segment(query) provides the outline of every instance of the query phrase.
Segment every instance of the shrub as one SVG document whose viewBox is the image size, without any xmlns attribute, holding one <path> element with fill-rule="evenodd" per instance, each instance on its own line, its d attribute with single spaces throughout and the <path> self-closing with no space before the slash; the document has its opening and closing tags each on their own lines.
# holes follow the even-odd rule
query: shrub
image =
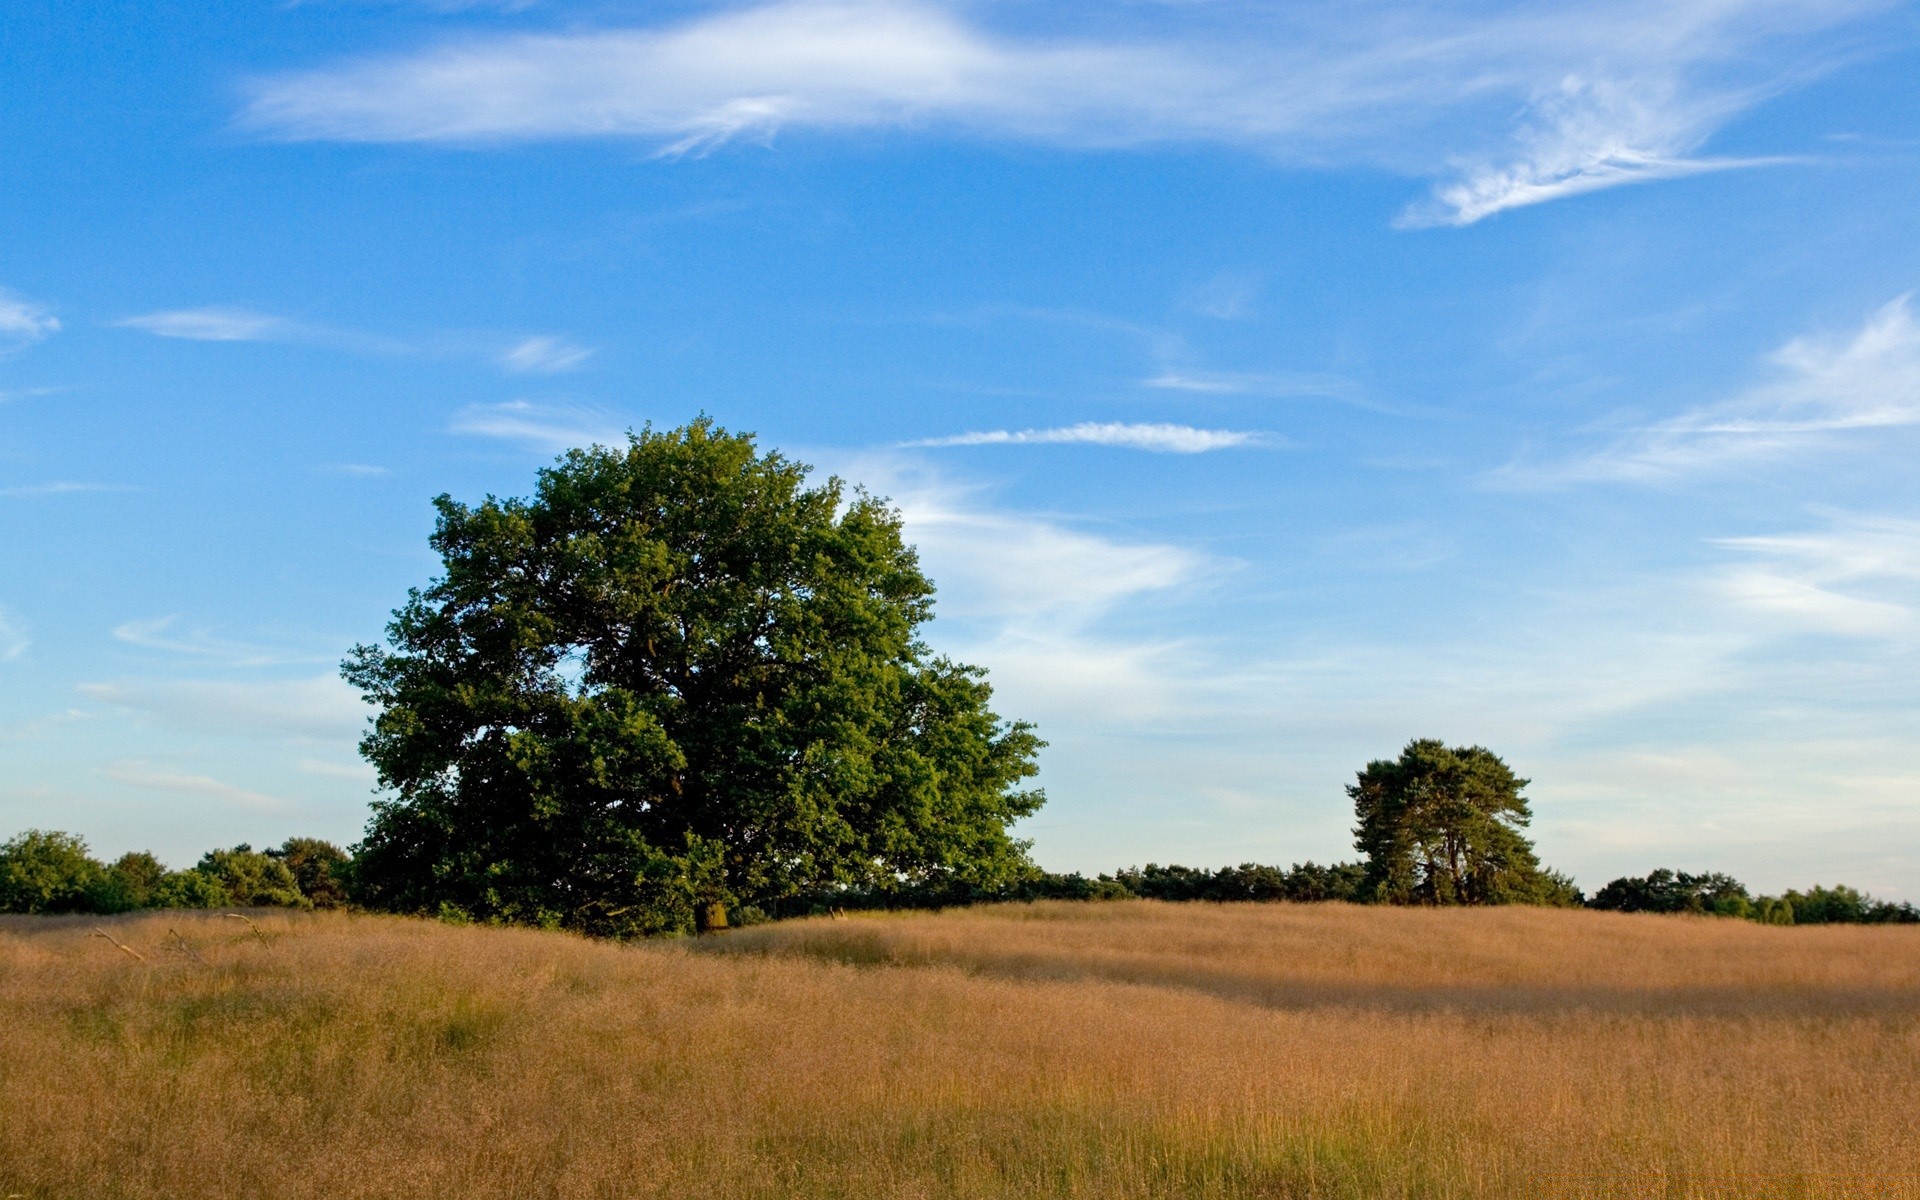
<svg viewBox="0 0 1920 1200">
<path fill-rule="evenodd" d="M 208 851 L 193 870 L 216 881 L 228 895 L 227 903 L 238 906 L 259 907 L 269 906 L 307 908 L 313 906 L 302 893 L 292 871 L 285 861 L 254 850 L 244 843 L 229 850 Z"/>
<path fill-rule="evenodd" d="M 93 890 L 91 910 L 103 913 L 119 913 L 154 907 L 156 902 L 155 898 L 169 872 L 152 854 L 145 852 L 129 852 L 104 869 Z"/>
<path fill-rule="evenodd" d="M 28 830 L 0 845 L 0 911 L 23 913 L 55 913 L 91 910 L 96 893 L 106 869 L 89 855 L 86 843 L 80 836 L 57 831 Z"/>
<path fill-rule="evenodd" d="M 1643 877 L 1624 877 L 1611 881 L 1587 902 L 1588 907 L 1621 912 L 1694 913 L 1746 917 L 1752 914 L 1752 900 L 1743 884 L 1728 875 L 1712 872 L 1697 875 L 1660 868 Z"/>
<path fill-rule="evenodd" d="M 197 869 L 168 872 L 153 893 L 150 907 L 169 909 L 202 909 L 224 907 L 234 904 L 235 900 L 221 880 L 210 874 Z"/>
<path fill-rule="evenodd" d="M 1796 924 L 1852 923 L 1869 924 L 1903 924 L 1920 923 L 1920 912 L 1912 903 L 1898 903 L 1878 900 L 1852 887 L 1840 884 L 1830 888 L 1816 884 L 1805 893 L 1789 890 L 1783 899 L 1792 906 Z"/>
<path fill-rule="evenodd" d="M 348 874 L 352 860 L 346 852 L 331 842 L 315 838 L 289 838 L 279 849 L 266 851 L 267 855 L 284 863 L 293 876 L 298 890 L 314 908 L 329 909 L 344 906 L 348 900 Z"/>
</svg>

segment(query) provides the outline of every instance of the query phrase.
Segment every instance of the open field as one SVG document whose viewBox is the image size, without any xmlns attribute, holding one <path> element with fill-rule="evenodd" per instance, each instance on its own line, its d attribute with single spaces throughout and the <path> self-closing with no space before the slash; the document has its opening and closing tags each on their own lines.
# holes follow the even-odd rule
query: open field
<svg viewBox="0 0 1920 1200">
<path fill-rule="evenodd" d="M 1537 910 L 1438 911 L 1133 903 L 1040 905 L 785 923 L 687 943 L 618 946 L 549 933 L 341 915 L 255 914 L 261 933 L 219 915 L 156 914 L 103 924 L 144 962 L 89 934 L 97 919 L 0 919 L 0 1197 L 446 1197 L 1920 1196 L 1920 928 L 1771 928 L 1744 922 Z"/>
</svg>

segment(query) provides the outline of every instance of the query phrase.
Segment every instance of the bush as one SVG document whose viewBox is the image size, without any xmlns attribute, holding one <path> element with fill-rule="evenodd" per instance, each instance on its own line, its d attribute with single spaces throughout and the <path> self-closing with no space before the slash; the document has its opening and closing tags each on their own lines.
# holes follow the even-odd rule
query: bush
<svg viewBox="0 0 1920 1200">
<path fill-rule="evenodd" d="M 292 871 L 285 861 L 254 850 L 244 843 L 229 850 L 209 851 L 193 870 L 218 882 L 229 898 L 225 903 L 247 907 L 284 907 L 309 908 L 313 906 L 302 893 Z"/>
<path fill-rule="evenodd" d="M 96 884 L 92 896 L 91 911 L 103 913 L 119 913 L 154 907 L 155 897 L 169 872 L 152 854 L 145 852 L 129 852 L 105 868 Z"/>
<path fill-rule="evenodd" d="M 53 913 L 91 911 L 106 869 L 89 855 L 85 841 L 76 835 L 56 831 L 28 830 L 0 845 L 0 911 L 19 913 Z"/>
<path fill-rule="evenodd" d="M 1212 870 L 1150 863 L 1144 868 L 1127 868 L 1116 873 L 1113 880 L 1133 896 L 1170 901 L 1276 901 L 1309 902 L 1332 900 L 1354 901 L 1366 872 L 1360 863 L 1342 863 L 1323 866 L 1310 862 L 1286 868 L 1249 863 Z"/>
<path fill-rule="evenodd" d="M 1920 912 L 1912 903 L 1897 903 L 1878 900 L 1849 886 L 1839 885 L 1829 888 L 1816 884 L 1805 893 L 1789 890 L 1783 900 L 1792 906 L 1795 922 L 1801 924 L 1847 923 L 1852 924 L 1905 924 L 1920 923 Z"/>
<path fill-rule="evenodd" d="M 268 856 L 280 860 L 290 871 L 298 890 L 314 908 L 327 909 L 342 907 L 348 902 L 348 876 L 352 861 L 347 852 L 330 842 L 315 838 L 289 838 L 279 849 L 266 851 Z"/>
<path fill-rule="evenodd" d="M 1659 868 L 1643 878 L 1624 877 L 1611 881 L 1586 903 L 1588 907 L 1619 912 L 1694 913 L 1746 917 L 1752 914 L 1752 900 L 1743 884 L 1729 876 L 1719 873 L 1692 874 Z"/>
<path fill-rule="evenodd" d="M 149 907 L 165 909 L 206 909 L 230 906 L 236 902 L 222 881 L 211 874 L 195 869 L 168 872 L 155 890 Z"/>
</svg>

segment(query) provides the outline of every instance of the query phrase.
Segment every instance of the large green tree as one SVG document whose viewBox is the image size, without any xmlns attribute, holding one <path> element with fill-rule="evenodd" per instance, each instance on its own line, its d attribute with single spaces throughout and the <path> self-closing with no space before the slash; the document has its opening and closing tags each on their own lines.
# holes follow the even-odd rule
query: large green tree
<svg viewBox="0 0 1920 1200">
<path fill-rule="evenodd" d="M 1532 816 L 1523 792 L 1529 781 L 1517 777 L 1504 761 L 1484 747 L 1450 747 L 1436 739 L 1411 740 L 1397 759 L 1371 761 L 1347 790 L 1356 810 L 1355 845 L 1365 857 L 1365 874 L 1359 891 L 1362 898 L 1389 903 L 1446 905 L 1517 903 L 1578 903 L 1579 895 L 1565 877 L 1542 869 L 1524 830 Z"/>
<path fill-rule="evenodd" d="M 377 803 L 353 871 L 361 896 L 379 907 L 558 925 L 618 935 L 681 929 L 718 906 L 763 906 L 820 888 L 958 883 L 999 887 L 1031 869 L 1009 825 L 1042 805 L 1041 792 L 1022 788 L 1041 745 L 1028 724 L 998 718 L 983 671 L 928 654 L 917 633 L 930 616 L 933 588 L 902 538 L 899 512 L 836 479 L 811 484 L 808 468 L 702 419 L 680 429 L 631 433 L 627 446 L 572 451 L 539 475 L 534 496 L 466 505 L 441 495 L 433 543 L 445 570 L 394 614 L 387 646 L 357 646 L 343 671 L 380 710 L 361 746 L 391 796 Z"/>
</svg>

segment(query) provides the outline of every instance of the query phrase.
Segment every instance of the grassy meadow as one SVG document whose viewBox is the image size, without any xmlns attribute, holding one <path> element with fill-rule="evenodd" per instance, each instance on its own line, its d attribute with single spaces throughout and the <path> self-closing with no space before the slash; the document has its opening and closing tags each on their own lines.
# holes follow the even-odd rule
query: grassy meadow
<svg viewBox="0 0 1920 1200">
<path fill-rule="evenodd" d="M 46 1198 L 1011 1197 L 1920 1197 L 1920 927 L 1774 928 L 1741 921 L 1533 909 L 1440 910 L 1119 902 L 1036 904 L 779 923 L 691 941 L 618 945 L 561 934 L 346 914 L 147 914 L 125 918 L 0 918 L 0 1197 Z"/>
</svg>

